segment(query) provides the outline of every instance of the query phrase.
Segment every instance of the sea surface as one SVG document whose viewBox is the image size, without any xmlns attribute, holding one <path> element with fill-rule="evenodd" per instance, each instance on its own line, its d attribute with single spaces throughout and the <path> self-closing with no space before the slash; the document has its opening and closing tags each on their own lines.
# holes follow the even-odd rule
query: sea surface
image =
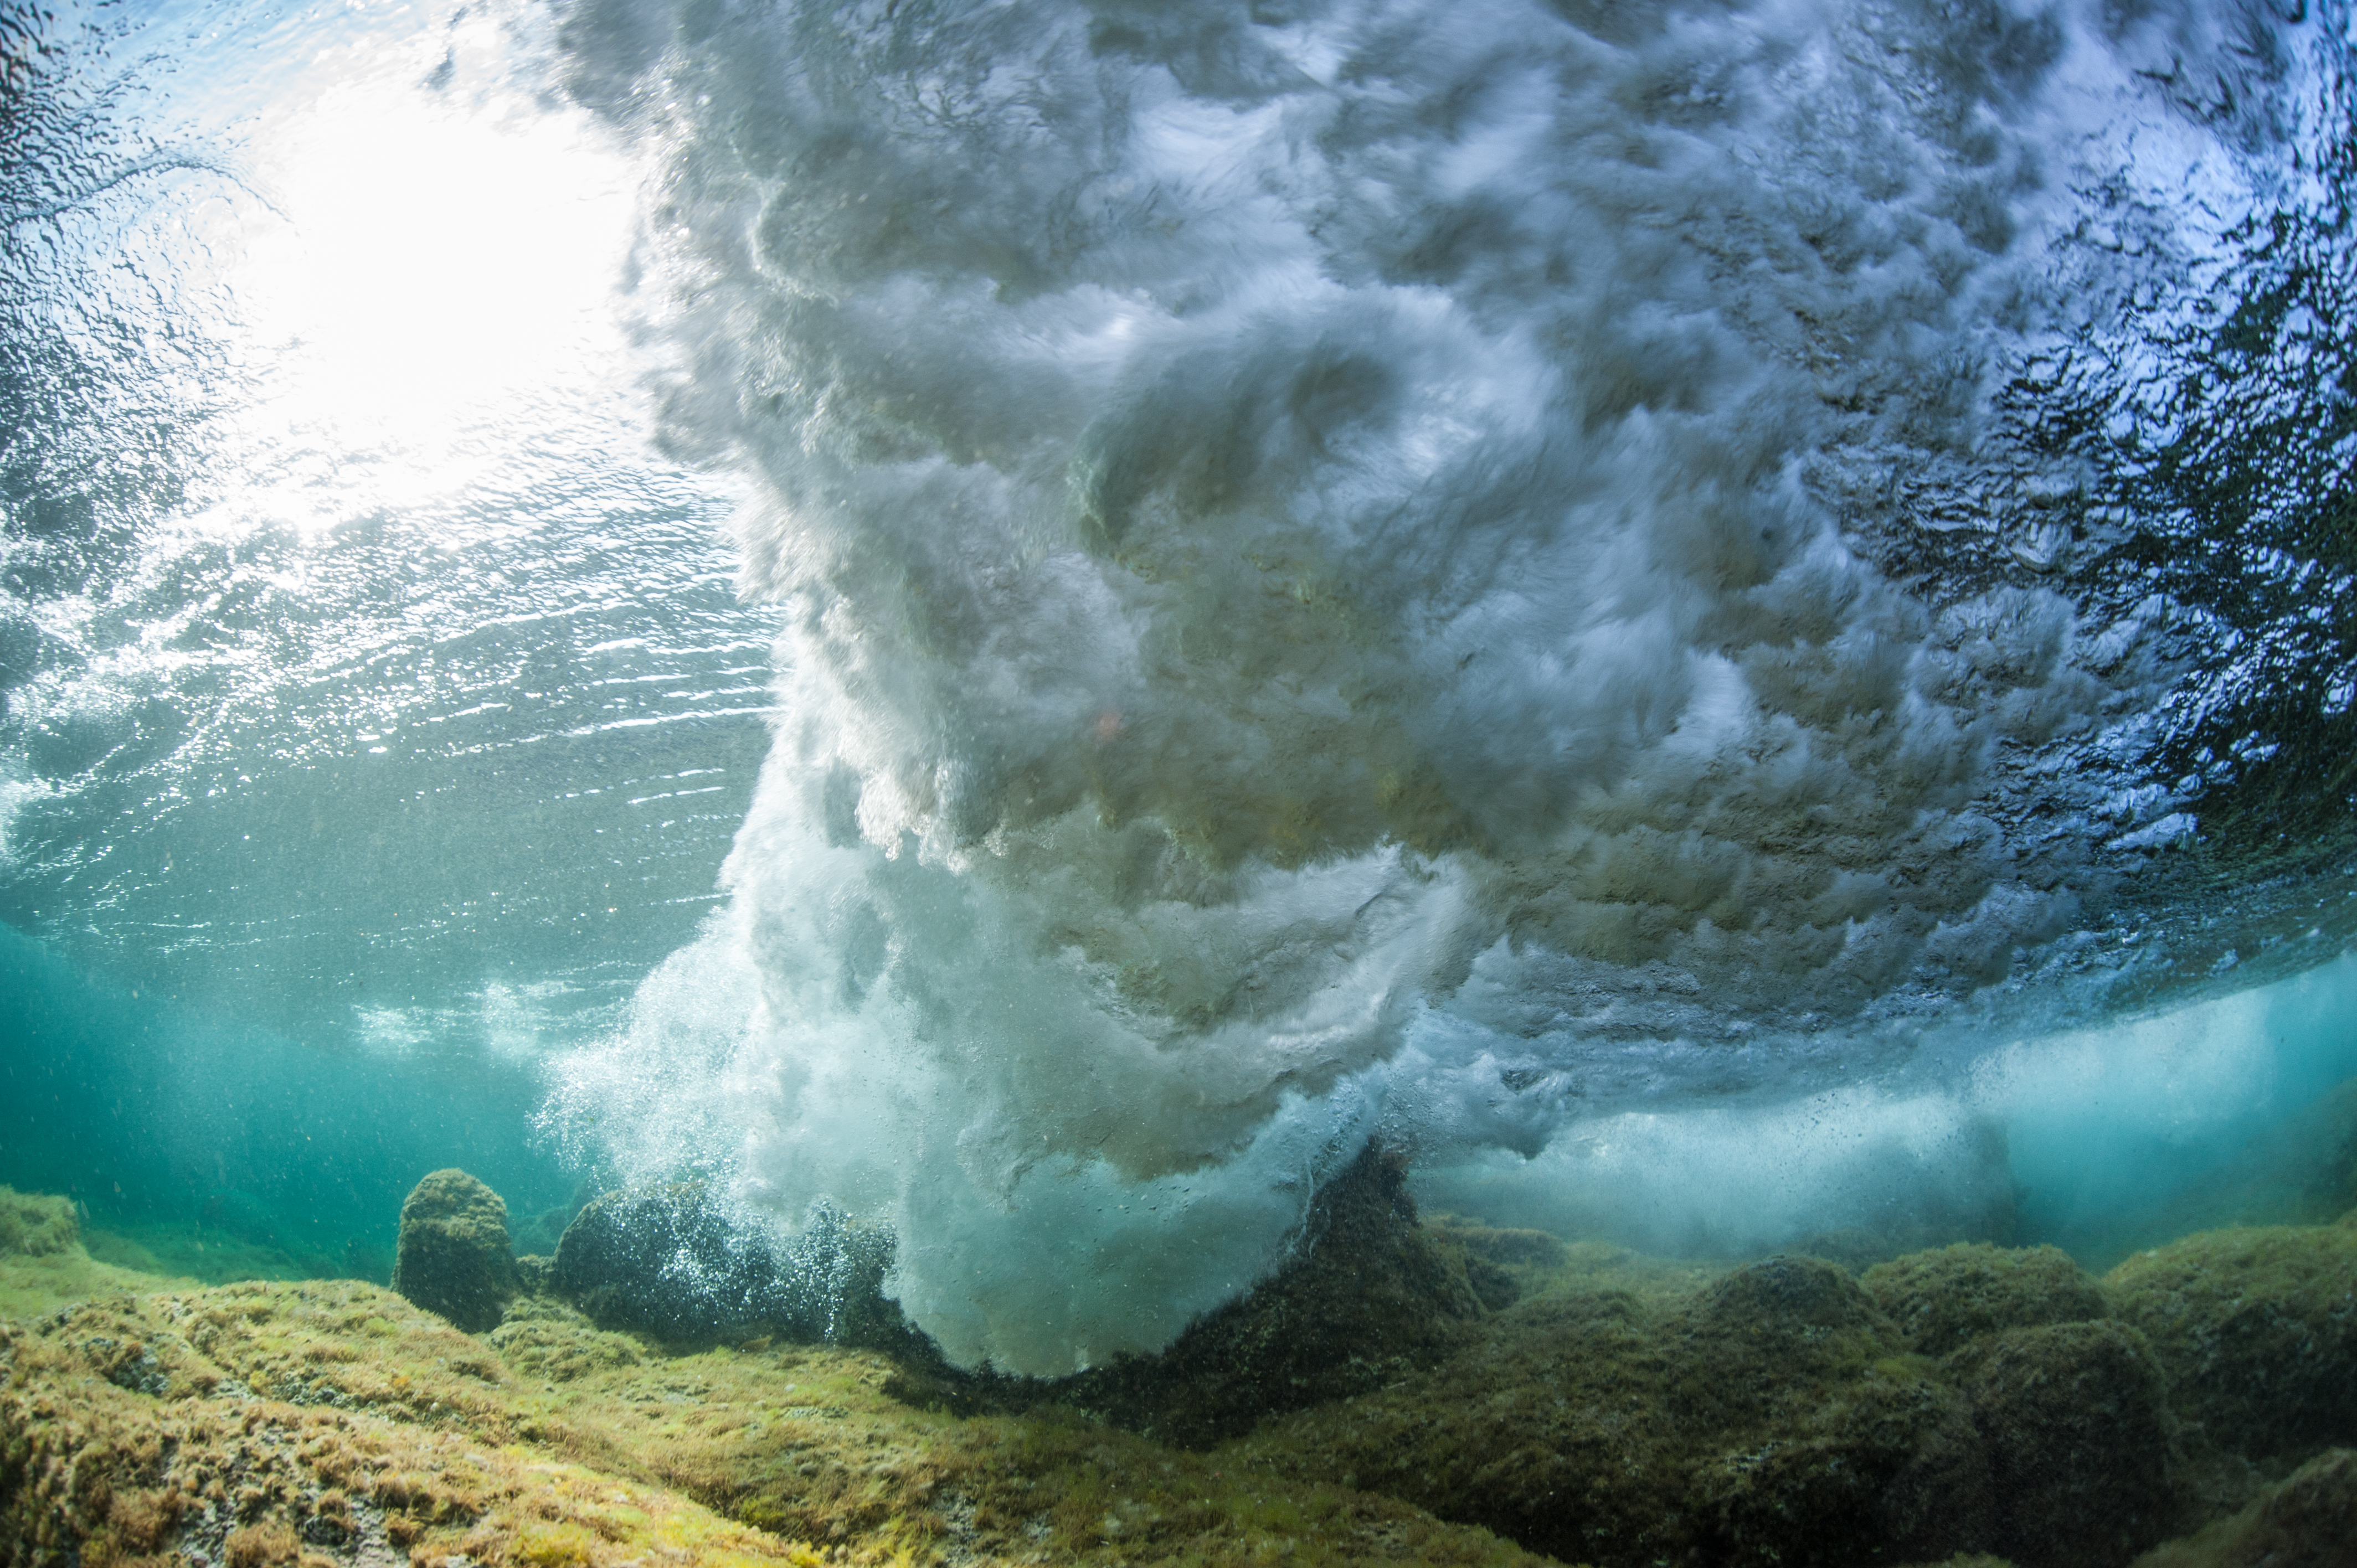
<svg viewBox="0 0 2357 1568">
<path fill-rule="evenodd" d="M 78 1199 L 95 1256 L 199 1278 L 388 1277 L 401 1198 L 426 1171 L 458 1165 L 500 1191 L 527 1252 L 607 1188 L 694 1176 L 781 1231 L 843 1213 L 896 1236 L 895 1296 L 953 1364 L 1051 1376 L 1158 1348 L 1286 1257 L 1317 1189 L 1375 1141 L 1407 1162 L 1423 1208 L 1678 1256 L 1877 1258 L 1957 1240 L 2059 1243 L 2094 1270 L 2188 1230 L 2330 1219 L 2350 1207 L 2357 1047 L 2357 110 L 2348 6 L 2236 3 L 797 4 L 60 2 L 0 19 L 0 1183 Z"/>
</svg>

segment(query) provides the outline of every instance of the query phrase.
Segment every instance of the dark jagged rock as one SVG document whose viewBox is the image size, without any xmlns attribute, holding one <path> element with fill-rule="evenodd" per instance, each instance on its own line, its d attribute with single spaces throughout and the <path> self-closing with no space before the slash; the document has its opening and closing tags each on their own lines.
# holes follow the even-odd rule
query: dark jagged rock
<svg viewBox="0 0 2357 1568">
<path fill-rule="evenodd" d="M 2099 1283 L 2057 1247 L 2004 1250 L 1985 1243 L 1964 1243 L 1914 1254 L 1867 1269 L 1860 1283 L 1921 1355 L 1944 1356 L 1972 1341 L 2008 1329 L 2097 1319 L 2110 1316 L 2110 1307 Z"/>
<path fill-rule="evenodd" d="M 2142 1335 L 2122 1325 L 2105 1320 L 2009 1329 L 1961 1351 L 1953 1370 L 1964 1383 L 1988 1456 L 1991 1496 L 1996 1500 L 1986 1545 L 2026 1568 L 2105 1568 L 2164 1539 L 2181 1522 L 2169 1473 L 2175 1423 L 2167 1405 L 2165 1378 Z"/>
<path fill-rule="evenodd" d="M 1200 1447 L 1244 1433 L 1270 1414 L 1365 1392 L 1440 1361 L 1463 1344 L 1463 1329 L 1484 1311 L 1467 1278 L 1462 1251 L 1419 1226 L 1399 1160 L 1372 1146 L 1314 1197 L 1297 1255 L 1252 1293 L 1197 1320 L 1158 1356 L 1125 1358 L 1056 1384 L 1054 1397 L 1140 1432 L 1183 1446 Z"/>
<path fill-rule="evenodd" d="M 2357 1226 L 2237 1228 L 2198 1234 L 2130 1258 L 2104 1281 L 2116 1315 L 2147 1336 L 2169 1377 L 2173 1406 L 2208 1442 L 2252 1458 L 2303 1458 L 2329 1444 L 2357 1445 Z"/>
<path fill-rule="evenodd" d="M 549 1275 L 551 1285 L 603 1326 L 632 1330 L 675 1343 L 705 1343 L 770 1334 L 808 1342 L 888 1346 L 908 1332 L 880 1287 L 892 1253 L 889 1239 L 822 1209 L 802 1235 L 781 1246 L 759 1224 L 741 1223 L 701 1182 L 610 1192 L 585 1207 L 563 1233 Z"/>
<path fill-rule="evenodd" d="M 1485 1310 L 1466 1273 L 1466 1251 L 1445 1235 L 1419 1225 L 1398 1159 L 1372 1146 L 1314 1197 L 1295 1256 L 1253 1291 L 1195 1321 L 1163 1352 L 1125 1357 L 1073 1377 L 1040 1380 L 952 1368 L 920 1339 L 887 1389 L 905 1402 L 963 1414 L 1019 1412 L 1044 1404 L 1065 1404 L 1165 1442 L 1198 1449 L 1243 1434 L 1270 1416 L 1369 1391 L 1448 1359 Z"/>
<path fill-rule="evenodd" d="M 496 1327 L 507 1303 L 518 1293 L 504 1200 L 478 1179 L 456 1168 L 429 1173 L 413 1190 L 403 1206 L 393 1278 L 393 1289 L 412 1302 L 472 1334 Z"/>
</svg>

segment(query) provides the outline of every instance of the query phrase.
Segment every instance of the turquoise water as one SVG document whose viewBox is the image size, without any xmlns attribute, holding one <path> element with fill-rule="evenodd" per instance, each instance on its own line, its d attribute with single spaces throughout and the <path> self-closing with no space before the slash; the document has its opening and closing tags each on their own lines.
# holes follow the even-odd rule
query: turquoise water
<svg viewBox="0 0 2357 1568">
<path fill-rule="evenodd" d="M 2233 5 L 899 7 L 181 3 L 9 10 L 0 320 L 0 1035 L 7 1076 L 0 1181 L 76 1195 L 98 1229 L 178 1265 L 382 1274 L 399 1198 L 425 1170 L 461 1164 L 505 1195 L 527 1249 L 599 1187 L 703 1176 L 762 1226 L 845 1212 L 899 1237 L 893 1290 L 953 1361 L 1050 1374 L 1160 1345 L 1282 1259 L 1317 1187 L 1375 1139 L 1412 1159 L 1426 1205 L 1683 1253 L 2057 1240 L 2096 1264 L 2179 1230 L 2344 1207 L 2357 890 L 2357 561 L 2350 538 L 2349 14 Z"/>
<path fill-rule="evenodd" d="M 0 935 L 0 1037 L 7 1039 L 5 1110 L 0 1112 L 0 1182 L 24 1191 L 68 1193 L 84 1204 L 93 1229 L 146 1239 L 180 1270 L 214 1272 L 201 1247 L 209 1230 L 224 1271 L 387 1279 L 402 1198 L 425 1172 L 462 1161 L 509 1198 L 520 1245 L 553 1248 L 532 1223 L 550 1208 L 568 1214 L 576 1178 L 532 1142 L 529 1121 L 541 1090 L 531 1072 L 430 1058 L 390 1060 L 312 1046 L 240 1020 L 94 980 L 14 932 Z"/>
</svg>

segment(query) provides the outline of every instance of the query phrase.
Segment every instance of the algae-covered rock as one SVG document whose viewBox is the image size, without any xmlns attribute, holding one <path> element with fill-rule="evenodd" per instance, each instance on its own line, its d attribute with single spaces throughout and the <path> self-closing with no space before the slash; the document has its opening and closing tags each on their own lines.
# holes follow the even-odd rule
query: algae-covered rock
<svg viewBox="0 0 2357 1568">
<path fill-rule="evenodd" d="M 1463 1251 L 1466 1278 L 1485 1308 L 1500 1311 L 1522 1297 L 1544 1273 L 1561 1266 L 1568 1257 L 1568 1248 L 1560 1239 L 1538 1230 L 1492 1227 L 1453 1217 L 1443 1217 L 1435 1222 L 1442 1236 Z"/>
<path fill-rule="evenodd" d="M 478 1179 L 458 1169 L 447 1169 L 428 1174 L 413 1190 L 403 1206 L 393 1279 L 393 1290 L 418 1306 L 439 1315 L 462 1330 L 476 1334 L 495 1327 L 518 1287 L 503 1200 Z"/>
<path fill-rule="evenodd" d="M 1372 1146 L 1314 1198 L 1299 1253 L 1254 1291 L 1198 1320 L 1158 1356 L 1127 1358 L 1055 1385 L 1055 1396 L 1165 1441 L 1197 1448 L 1243 1433 L 1271 1414 L 1363 1392 L 1438 1362 L 1463 1343 L 1463 1329 L 1484 1311 L 1465 1273 L 1464 1256 L 1420 1226 L 1398 1160 Z"/>
<path fill-rule="evenodd" d="M 2357 1568 L 2357 1452 L 2338 1447 L 2316 1457 L 2235 1516 L 2210 1524 L 2187 1540 L 2168 1542 L 2137 1559 L 2133 1568 Z"/>
<path fill-rule="evenodd" d="M 2117 1563 L 2164 1538 L 2179 1521 L 2169 1470 L 2173 1430 L 2161 1369 L 2140 1334 L 2115 1322 L 2059 1324 L 2008 1330 L 1978 1342 L 1960 1354 L 1958 1364 L 1987 1454 L 1991 1495 L 1996 1504 L 1983 1544 L 2029 1568 L 2091 1568 Z"/>
<path fill-rule="evenodd" d="M 626 1336 L 599 1330 L 578 1310 L 546 1296 L 522 1295 L 511 1303 L 501 1323 L 489 1334 L 491 1343 L 510 1367 L 524 1376 L 550 1382 L 568 1382 L 589 1373 L 640 1365 L 645 1358 L 640 1343 Z"/>
<path fill-rule="evenodd" d="M 490 1344 L 364 1283 L 308 1281 L 122 1295 L 30 1322 L 0 1322 L 0 1563 L 42 1568 L 163 1568 L 166 1563 L 365 1568 L 463 1563 L 477 1568 L 881 1568 L 896 1564 L 1055 1563 L 1082 1568 L 1283 1563 L 1288 1568 L 1358 1568 L 1372 1563 L 1477 1568 L 1546 1568 L 1540 1560 L 1484 1532 L 1440 1522 L 1399 1501 L 1332 1486 L 1294 1485 L 1239 1457 L 1185 1454 L 1059 1411 L 952 1423 L 896 1403 L 881 1392 L 888 1364 L 872 1352 L 775 1344 L 589 1364 L 559 1381 L 538 1359 L 564 1335 L 597 1335 L 556 1303 L 528 1297 Z M 166 1370 L 161 1389 L 127 1373 L 134 1343 Z"/>
<path fill-rule="evenodd" d="M 79 1218 L 71 1199 L 59 1196 L 18 1193 L 9 1187 L 0 1186 L 0 1255 L 48 1256 L 70 1252 L 80 1243 Z"/>
<path fill-rule="evenodd" d="M 1867 1269 L 1860 1283 L 1921 1355 L 1943 1356 L 1975 1339 L 2008 1329 L 2096 1319 L 2109 1316 L 2109 1305 L 2099 1283 L 2057 1247 L 2004 1250 L 1986 1243 L 1966 1243 L 1915 1253 Z"/>
<path fill-rule="evenodd" d="M 1985 1451 L 1966 1400 L 1934 1379 L 1884 1375 L 1860 1377 L 1774 1435 L 1694 1469 L 1692 1500 L 1705 1524 L 1706 1561 L 1732 1563 L 1842 1564 L 1940 1552 L 1985 1535 L 1992 1498 Z"/>
<path fill-rule="evenodd" d="M 1980 1437 L 1968 1403 L 1927 1361 L 1903 1356 L 1898 1333 L 1845 1270 L 1815 1259 L 1775 1258 L 1675 1292 L 1640 1268 L 1586 1270 L 1487 1320 L 1448 1363 L 1361 1398 L 1294 1415 L 1254 1435 L 1243 1448 L 1303 1477 L 1332 1478 L 1404 1497 L 1444 1517 L 1479 1524 L 1566 1561 L 1642 1568 L 1658 1563 L 1824 1564 L 1942 1558 L 1967 1545 L 1988 1497 Z"/>
<path fill-rule="evenodd" d="M 881 1295 L 881 1280 L 892 1256 L 889 1238 L 821 1209 L 801 1236 L 781 1241 L 759 1222 L 741 1219 L 702 1183 L 689 1183 L 611 1192 L 587 1205 L 564 1231 L 549 1277 L 554 1287 L 602 1326 L 644 1333 L 683 1345 L 775 1334 L 803 1342 L 888 1345 L 906 1334 L 897 1308 Z"/>
<path fill-rule="evenodd" d="M 2328 1444 L 2357 1444 L 2357 1229 L 2341 1226 L 2233 1229 L 2199 1234 L 2128 1259 L 2104 1281 L 2116 1315 L 2146 1335 L 2168 1375 L 2174 1409 L 2212 1443 L 2252 1457 L 2302 1456 Z"/>
</svg>

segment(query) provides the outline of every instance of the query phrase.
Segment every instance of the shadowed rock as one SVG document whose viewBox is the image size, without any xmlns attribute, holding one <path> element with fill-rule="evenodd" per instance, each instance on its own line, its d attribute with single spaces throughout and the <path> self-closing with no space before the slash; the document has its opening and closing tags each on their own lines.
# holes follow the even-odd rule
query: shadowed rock
<svg viewBox="0 0 2357 1568">
<path fill-rule="evenodd" d="M 2181 1521 L 2169 1472 L 2174 1434 L 2162 1371 L 2141 1334 L 2115 1322 L 2059 1324 L 2012 1330 L 1984 1340 L 1960 1355 L 1954 1371 L 1966 1389 L 1987 1450 L 1992 1496 L 1997 1500 L 1986 1545 L 2019 1563 L 2045 1568 L 2096 1568 L 2118 1563 L 2165 1538 Z"/>
<path fill-rule="evenodd" d="M 2209 1525 L 2189 1540 L 2169 1542 L 2137 1559 L 2134 1568 L 2357 1568 L 2357 1452 L 2334 1448 L 2315 1458 L 2236 1515 Z"/>
<path fill-rule="evenodd" d="M 1299 1253 L 1249 1294 L 1199 1319 L 1158 1356 L 1123 1359 L 1060 1383 L 1058 1397 L 1144 1434 L 1195 1448 L 1243 1434 L 1270 1414 L 1372 1391 L 1410 1373 L 1436 1365 L 1463 1344 L 1465 1328 L 1484 1314 L 1468 1277 L 1461 1251 L 1419 1225 L 1399 1160 L 1372 1146 L 1314 1198 Z"/>
<path fill-rule="evenodd" d="M 886 1345 L 907 1334 L 896 1307 L 881 1295 L 881 1281 L 892 1255 L 890 1239 L 822 1208 L 801 1236 L 781 1241 L 761 1224 L 738 1219 L 702 1183 L 686 1183 L 612 1192 L 587 1205 L 565 1230 L 548 1275 L 551 1285 L 603 1326 L 632 1330 L 675 1343 L 697 1343 L 771 1334 L 806 1342 Z"/>
<path fill-rule="evenodd" d="M 1467 1277 L 1463 1248 L 1419 1224 L 1398 1159 L 1372 1146 L 1314 1197 L 1296 1255 L 1254 1291 L 1195 1321 L 1168 1348 L 1152 1356 L 1121 1356 L 1103 1367 L 1058 1380 L 1011 1378 L 950 1368 L 936 1356 L 909 1356 L 889 1390 L 907 1402 L 962 1412 L 1017 1411 L 1049 1402 L 1072 1405 L 1121 1426 L 1185 1447 L 1204 1447 L 1249 1431 L 1267 1416 L 1370 1391 L 1439 1363 L 1459 1348 L 1484 1307 Z"/>
</svg>

